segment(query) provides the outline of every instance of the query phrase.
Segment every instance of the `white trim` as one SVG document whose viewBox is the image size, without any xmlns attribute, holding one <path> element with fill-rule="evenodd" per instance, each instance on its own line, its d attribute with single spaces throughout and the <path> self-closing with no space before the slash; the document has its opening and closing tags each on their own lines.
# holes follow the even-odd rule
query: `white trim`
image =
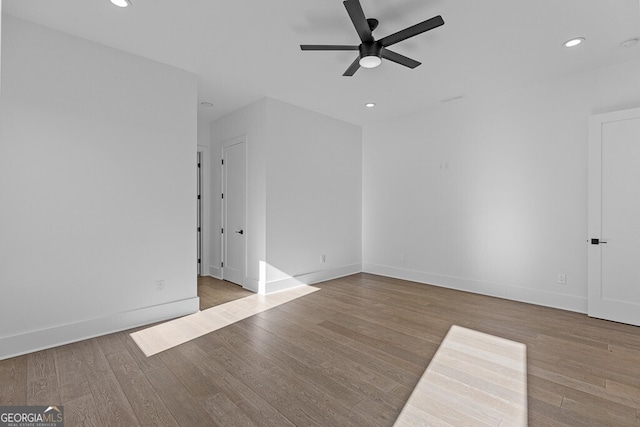
<svg viewBox="0 0 640 427">
<path fill-rule="evenodd" d="M 208 270 L 209 272 L 209 276 L 222 280 L 222 272 L 220 267 L 218 266 L 216 266 L 210 265 Z"/>
<path fill-rule="evenodd" d="M 303 285 L 309 285 L 359 273 L 362 271 L 362 264 L 355 264 L 346 266 L 330 269 L 313 272 L 308 273 L 268 282 L 266 284 L 266 294 L 269 294 Z"/>
<path fill-rule="evenodd" d="M 363 272 L 426 284 L 500 298 L 583 313 L 587 312 L 587 298 L 583 297 L 510 286 L 496 283 L 486 282 L 463 278 L 441 275 L 426 272 L 365 263 L 363 267 Z"/>
<path fill-rule="evenodd" d="M 601 246 L 590 244 L 590 238 L 602 238 L 601 231 L 602 163 L 601 143 L 602 137 L 602 124 L 607 121 L 611 113 L 594 115 L 589 118 L 588 150 L 588 232 L 586 237 L 588 250 L 587 272 L 588 315 L 597 317 L 600 313 L 601 297 L 600 293 L 601 279 Z"/>
<path fill-rule="evenodd" d="M 201 225 L 202 229 L 201 236 L 202 240 L 201 255 L 201 275 L 209 275 L 207 268 L 211 262 L 210 257 L 210 245 L 212 229 L 211 226 L 211 218 L 210 214 L 211 210 L 211 181 L 210 177 L 211 169 L 210 148 L 206 146 L 198 145 L 196 150 L 201 153 L 200 158 L 201 166 L 200 170 L 201 174 Z"/>
<path fill-rule="evenodd" d="M 48 328 L 16 335 L 0 338 L 0 360 L 83 340 L 178 317 L 194 313 L 199 311 L 199 297 L 187 299 L 114 314 L 104 317 L 86 320 L 80 322 Z"/>
<path fill-rule="evenodd" d="M 255 290 L 261 289 L 260 288 L 260 284 L 259 280 L 254 279 L 247 277 L 245 279 L 245 285 L 242 287 L 247 290 L 256 293 L 260 293 Z"/>
</svg>

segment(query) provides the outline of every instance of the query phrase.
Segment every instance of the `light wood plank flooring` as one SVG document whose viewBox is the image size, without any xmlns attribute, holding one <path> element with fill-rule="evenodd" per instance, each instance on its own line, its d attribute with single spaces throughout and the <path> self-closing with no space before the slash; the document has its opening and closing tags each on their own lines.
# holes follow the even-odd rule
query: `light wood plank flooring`
<svg viewBox="0 0 640 427">
<path fill-rule="evenodd" d="M 0 362 L 0 405 L 64 404 L 67 425 L 127 426 L 132 425 L 251 425 L 392 426 L 452 324 L 527 344 L 528 420 L 531 426 L 640 426 L 640 328 L 589 318 L 584 315 L 365 274 L 359 274 L 315 285 L 320 290 L 146 359 L 126 331 L 10 359 Z"/>
<path fill-rule="evenodd" d="M 297 286 L 297 287 L 266 295 L 255 294 L 231 301 L 176 319 L 162 323 L 131 333 L 130 336 L 147 357 L 154 355 L 235 323 L 246 318 L 253 316 L 314 292 L 320 289 L 312 286 Z"/>
<path fill-rule="evenodd" d="M 526 345 L 513 341 L 454 325 L 450 329 L 414 390 L 393 427 L 413 427 L 422 425 L 439 426 L 443 425 L 489 427 L 496 426 L 525 427 L 527 422 Z"/>
<path fill-rule="evenodd" d="M 207 276 L 198 276 L 198 295 L 200 299 L 200 310 L 204 310 L 209 308 L 255 294 L 237 285 L 226 281 L 220 280 Z"/>
</svg>

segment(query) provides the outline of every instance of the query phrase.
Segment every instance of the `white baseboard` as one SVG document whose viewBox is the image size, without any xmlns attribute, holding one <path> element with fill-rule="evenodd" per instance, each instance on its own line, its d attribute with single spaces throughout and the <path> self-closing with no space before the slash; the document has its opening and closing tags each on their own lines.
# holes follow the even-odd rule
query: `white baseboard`
<svg viewBox="0 0 640 427">
<path fill-rule="evenodd" d="M 246 276 L 244 284 L 242 287 L 245 289 L 255 293 L 259 293 L 260 285 L 260 284 L 259 280 L 247 277 Z"/>
<path fill-rule="evenodd" d="M 179 317 L 199 311 L 199 297 L 192 298 L 115 314 L 103 317 L 35 331 L 7 337 L 0 338 L 0 360 L 75 342 L 132 328 Z"/>
<path fill-rule="evenodd" d="M 435 274 L 419 271 L 365 263 L 363 267 L 363 272 L 406 280 L 485 295 L 544 306 L 583 313 L 587 313 L 587 298 L 532 289 L 514 287 L 500 284 Z"/>
<path fill-rule="evenodd" d="M 216 266 L 211 266 L 210 264 L 209 269 L 209 275 L 215 278 L 220 279 L 222 278 L 222 272 L 220 267 Z"/>
<path fill-rule="evenodd" d="M 303 285 L 309 285 L 346 276 L 362 272 L 362 264 L 355 264 L 353 265 L 346 266 L 330 269 L 317 271 L 283 279 L 272 281 L 266 283 L 266 294 L 277 292 Z"/>
</svg>

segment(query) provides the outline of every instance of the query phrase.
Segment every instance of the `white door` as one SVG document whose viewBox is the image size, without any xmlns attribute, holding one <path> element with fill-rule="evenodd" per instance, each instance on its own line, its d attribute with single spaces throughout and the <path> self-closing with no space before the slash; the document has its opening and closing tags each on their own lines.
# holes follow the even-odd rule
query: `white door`
<svg viewBox="0 0 640 427">
<path fill-rule="evenodd" d="M 589 135 L 589 173 L 588 310 L 589 316 L 607 319 L 640 326 L 640 108 L 612 113 L 591 116 Z"/>
<path fill-rule="evenodd" d="M 222 181 L 223 185 L 222 194 L 223 217 L 222 252 L 222 275 L 225 280 L 244 286 L 245 272 L 246 240 L 245 217 L 246 187 L 246 168 L 245 145 L 244 140 L 234 140 L 223 144 L 222 153 L 222 168 L 223 174 Z"/>
</svg>

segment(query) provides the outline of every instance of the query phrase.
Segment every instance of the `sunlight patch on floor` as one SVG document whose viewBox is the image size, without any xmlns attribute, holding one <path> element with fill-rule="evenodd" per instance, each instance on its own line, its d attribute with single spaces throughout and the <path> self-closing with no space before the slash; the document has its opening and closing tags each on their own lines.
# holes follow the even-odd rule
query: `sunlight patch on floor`
<svg viewBox="0 0 640 427">
<path fill-rule="evenodd" d="M 183 317 L 173 320 L 139 331 L 130 334 L 130 336 L 147 357 L 151 356 L 232 324 L 236 322 L 319 290 L 319 288 L 308 286 L 300 286 L 295 288 L 267 295 L 257 294 L 226 303 Z"/>
<path fill-rule="evenodd" d="M 485 426 L 527 426 L 527 408 L 526 345 L 454 325 L 452 326 L 404 407 L 394 426 L 419 426 L 462 425 Z"/>
</svg>

